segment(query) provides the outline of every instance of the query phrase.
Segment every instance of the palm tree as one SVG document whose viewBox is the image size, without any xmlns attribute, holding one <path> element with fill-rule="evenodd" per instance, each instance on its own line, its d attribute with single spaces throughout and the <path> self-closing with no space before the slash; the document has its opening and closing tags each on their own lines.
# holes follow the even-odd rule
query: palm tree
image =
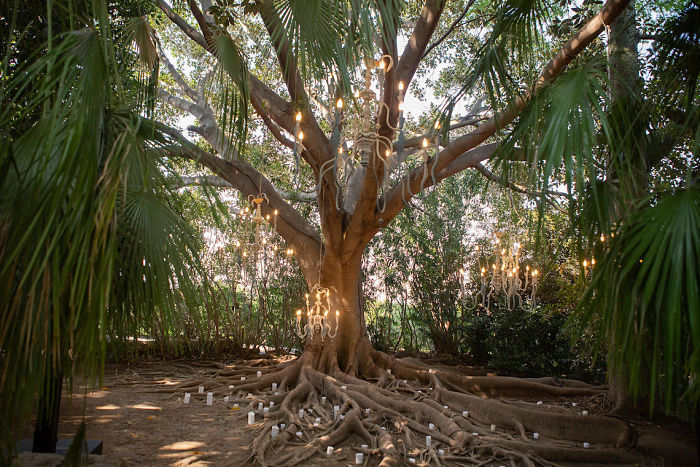
<svg viewBox="0 0 700 467">
<path fill-rule="evenodd" d="M 102 2 L 95 2 L 82 29 L 48 32 L 48 48 L 37 50 L 24 65 L 5 58 L 2 90 L 0 165 L 3 169 L 0 181 L 0 300 L 3 304 L 0 322 L 0 391 L 3 395 L 0 405 L 2 452 L 10 452 L 13 433 L 20 432 L 39 395 L 40 401 L 34 450 L 55 450 L 58 407 L 63 379 L 73 382 L 76 370 L 87 379 L 100 377 L 110 328 L 130 329 L 130 323 L 155 323 L 154 313 L 167 329 L 181 298 L 202 303 L 207 285 L 197 258 L 198 245 L 190 227 L 174 209 L 166 177 L 173 165 L 161 163 L 166 152 L 155 131 L 140 115 L 139 88 L 119 73 L 117 55 L 125 52 L 114 45 L 107 8 Z M 46 12 L 36 12 L 51 22 L 52 6 L 49 1 Z M 14 46 L 8 43 L 8 57 Z"/>
</svg>

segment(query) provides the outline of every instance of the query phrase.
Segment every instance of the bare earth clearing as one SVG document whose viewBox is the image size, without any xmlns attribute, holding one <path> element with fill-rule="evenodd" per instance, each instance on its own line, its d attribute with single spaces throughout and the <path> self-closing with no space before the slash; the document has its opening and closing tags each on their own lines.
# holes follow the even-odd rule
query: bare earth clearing
<svg viewBox="0 0 700 467">
<path fill-rule="evenodd" d="M 271 393 L 249 396 L 231 391 L 215 390 L 214 405 L 206 406 L 207 382 L 204 394 L 193 393 L 191 404 L 183 405 L 183 392 L 156 392 L 198 377 L 207 380 L 207 376 L 226 369 L 259 367 L 264 372 L 269 363 L 264 360 L 248 361 L 243 360 L 224 365 L 213 362 L 145 362 L 128 365 L 106 365 L 103 388 L 85 393 L 76 387 L 72 400 L 64 395 L 59 437 L 65 438 L 74 435 L 82 419 L 84 406 L 88 438 L 104 440 L 103 456 L 91 456 L 94 465 L 251 465 L 251 446 L 263 427 L 263 417 L 257 410 L 258 401 L 270 400 Z M 675 424 L 664 422 L 660 425 L 637 420 L 631 423 L 638 436 L 636 447 L 627 451 L 644 459 L 646 465 L 665 465 L 659 455 L 666 451 L 666 465 L 697 465 L 697 452 L 694 447 L 692 434 Z M 372 451 L 377 446 L 359 447 L 367 441 L 352 433 L 343 442 L 336 443 L 334 455 L 327 456 L 324 449 L 301 465 L 354 465 L 355 452 L 364 452 L 365 465 L 377 465 L 383 457 Z M 580 414 L 584 411 L 591 415 L 605 414 L 610 408 L 602 394 L 590 396 L 539 400 L 502 400 L 513 405 L 534 404 L 553 411 Z M 414 437 L 409 446 L 399 447 L 419 465 L 477 465 L 450 458 L 449 449 L 434 438 L 431 449 L 425 447 L 425 440 Z M 20 465 L 56 465 L 56 456 L 26 454 L 20 457 Z M 298 449 L 308 443 L 315 415 L 307 412 L 310 422 L 300 441 L 292 432 L 288 450 Z M 429 400 L 430 388 L 408 381 L 407 397 L 413 399 L 416 393 Z M 478 420 L 470 419 L 485 442 L 490 435 L 491 426 L 479 426 Z M 496 427 L 499 436 L 512 439 L 514 443 L 521 439 L 518 433 Z M 483 465 L 519 465 L 505 458 L 496 458 Z M 247 414 L 252 403 L 256 413 L 256 425 L 247 425 Z M 460 412 L 449 409 L 451 417 L 458 423 L 466 421 Z M 535 442 L 544 445 L 555 442 L 541 437 Z M 390 426 L 386 429 L 399 435 L 400 427 Z M 233 393 L 230 403 L 224 403 L 223 395 Z M 233 410 L 234 401 L 240 403 L 240 409 Z M 332 403 L 326 402 L 328 412 L 332 412 Z M 438 449 L 449 451 L 440 456 Z M 254 372 L 247 380 L 256 378 Z M 653 445 L 654 455 L 648 451 Z M 588 449 L 601 449 L 593 445 Z M 569 447 L 578 447 L 572 442 Z"/>
</svg>

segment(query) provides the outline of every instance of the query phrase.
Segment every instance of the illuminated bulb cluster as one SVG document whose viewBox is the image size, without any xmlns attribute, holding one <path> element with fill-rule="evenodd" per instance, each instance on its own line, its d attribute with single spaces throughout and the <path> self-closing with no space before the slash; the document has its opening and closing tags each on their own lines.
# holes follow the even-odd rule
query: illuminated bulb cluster
<svg viewBox="0 0 700 467">
<path fill-rule="evenodd" d="M 480 307 L 489 310 L 492 302 L 496 302 L 502 297 L 508 310 L 512 310 L 519 307 L 525 308 L 523 302 L 523 295 L 529 293 L 530 309 L 534 307 L 540 274 L 538 269 L 531 269 L 529 265 L 525 266 L 524 271 L 521 265 L 520 249 L 522 245 L 517 241 L 508 247 L 501 239 L 501 235 L 497 234 L 493 244 L 494 251 L 490 256 L 492 261 L 487 258 L 480 262 L 480 288 L 474 298 L 473 308 Z M 460 285 L 462 296 L 466 296 L 466 289 L 468 278 L 465 269 L 460 269 Z M 478 245 L 475 251 L 479 251 Z"/>
<path fill-rule="evenodd" d="M 305 294 L 306 302 L 306 310 L 307 322 L 303 327 L 301 326 L 302 316 L 302 309 L 296 311 L 296 331 L 300 338 L 304 338 L 313 339 L 314 334 L 320 333 L 321 339 L 326 337 L 335 338 L 337 334 L 339 318 L 339 311 L 335 311 L 335 322 L 333 327 L 329 324 L 330 301 L 330 292 L 328 288 L 321 287 L 317 284 L 311 288 L 311 293 L 312 299 L 310 302 L 310 294 Z"/>
</svg>

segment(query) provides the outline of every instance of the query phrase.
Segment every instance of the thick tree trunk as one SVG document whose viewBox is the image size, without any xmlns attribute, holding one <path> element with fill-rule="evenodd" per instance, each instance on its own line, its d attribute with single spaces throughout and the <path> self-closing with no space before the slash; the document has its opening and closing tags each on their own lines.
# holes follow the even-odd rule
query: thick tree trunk
<svg viewBox="0 0 700 467">
<path fill-rule="evenodd" d="M 331 328 L 335 326 L 335 311 L 339 312 L 338 332 L 335 338 L 327 337 L 323 340 L 317 335 L 306 344 L 305 353 L 310 354 L 314 362 L 313 366 L 319 370 L 327 373 L 338 370 L 354 375 L 363 374 L 362 370 L 366 368 L 370 358 L 369 350 L 370 346 L 362 318 L 361 301 L 361 252 L 354 254 L 347 260 L 343 261 L 334 252 L 338 250 L 334 248 L 328 248 L 323 256 L 321 270 L 320 285 L 330 290 L 330 309 L 329 315 Z M 313 286 L 315 277 L 311 278 L 307 277 L 309 287 Z"/>
</svg>

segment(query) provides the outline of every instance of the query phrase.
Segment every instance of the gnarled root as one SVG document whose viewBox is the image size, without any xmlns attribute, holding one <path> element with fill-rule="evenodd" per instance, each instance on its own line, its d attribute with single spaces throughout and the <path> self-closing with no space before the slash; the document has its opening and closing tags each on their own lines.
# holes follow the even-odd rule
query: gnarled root
<svg viewBox="0 0 700 467">
<path fill-rule="evenodd" d="M 427 465 L 486 465 L 492 463 L 519 465 L 553 465 L 557 462 L 578 461 L 601 463 L 633 464 L 643 462 L 642 456 L 629 448 L 635 434 L 627 423 L 619 419 L 595 415 L 581 415 L 579 409 L 550 401 L 599 394 L 603 389 L 581 383 L 555 379 L 533 380 L 492 376 L 470 376 L 443 369 L 434 370 L 412 360 L 404 362 L 372 349 L 368 342 L 360 342 L 369 358 L 352 362 L 352 372 L 340 371 L 336 359 L 308 350 L 297 359 L 268 366 L 238 366 L 223 368 L 170 387 L 167 391 L 180 392 L 190 389 L 195 397 L 197 385 L 207 384 L 207 391 L 230 395 L 230 405 L 238 403 L 243 414 L 253 410 L 260 421 L 251 428 L 260 430 L 251 448 L 250 461 L 259 465 L 295 465 L 317 456 L 338 461 L 354 460 L 355 453 L 363 452 L 366 464 L 390 467 L 412 463 Z M 547 397 L 548 405 L 498 399 L 509 397 Z M 267 415 L 257 409 L 260 402 L 269 409 Z M 334 455 L 326 456 L 327 446 L 335 447 Z M 272 439 L 271 432 L 276 424 L 280 434 Z"/>
</svg>

